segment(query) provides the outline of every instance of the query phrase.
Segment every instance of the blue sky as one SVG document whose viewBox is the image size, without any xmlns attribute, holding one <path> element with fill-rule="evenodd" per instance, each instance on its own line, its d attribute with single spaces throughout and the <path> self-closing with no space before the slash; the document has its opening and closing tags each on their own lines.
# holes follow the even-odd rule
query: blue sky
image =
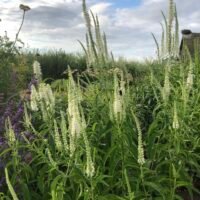
<svg viewBox="0 0 200 200">
<path fill-rule="evenodd" d="M 81 13 L 81 0 L 0 0 L 0 17 L 2 20 L 0 23 L 0 35 L 4 34 L 5 29 L 7 31 L 9 37 L 14 38 L 19 26 L 22 15 L 18 5 L 22 3 L 30 6 L 31 10 L 27 12 L 25 22 L 20 35 L 20 39 L 30 48 L 43 48 L 63 49 L 68 52 L 82 52 L 78 39 L 84 42 L 86 29 L 82 14 Z M 109 49 L 113 52 L 116 57 L 123 56 L 129 59 L 142 59 L 151 57 L 155 57 L 155 45 L 151 35 L 151 32 L 155 33 L 156 37 L 160 40 L 161 28 L 159 23 L 163 21 L 160 11 L 162 10 L 167 14 L 168 0 L 87 0 L 88 7 L 95 13 L 97 13 L 99 17 L 101 28 L 107 34 Z M 175 0 L 178 11 L 180 25 L 180 29 L 190 29 L 195 32 L 200 32 L 200 5 L 199 0 Z"/>
<path fill-rule="evenodd" d="M 130 7 L 128 8 L 133 7 L 139 6 L 138 5 L 142 2 L 140 0 L 110 0 L 110 2 L 114 4 L 112 5 L 116 8 L 125 8 Z"/>
</svg>

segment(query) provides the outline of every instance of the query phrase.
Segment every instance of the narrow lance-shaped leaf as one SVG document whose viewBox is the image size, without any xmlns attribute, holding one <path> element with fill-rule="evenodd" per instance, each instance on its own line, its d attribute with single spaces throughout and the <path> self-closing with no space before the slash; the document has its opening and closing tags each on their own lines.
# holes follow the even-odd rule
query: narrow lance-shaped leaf
<svg viewBox="0 0 200 200">
<path fill-rule="evenodd" d="M 106 35 L 107 34 L 103 33 L 103 44 L 104 48 L 105 56 L 108 61 L 109 58 L 108 51 L 107 40 Z M 113 58 L 114 60 L 114 55 Z"/>
<path fill-rule="evenodd" d="M 101 34 L 100 26 L 98 17 L 96 14 L 96 25 L 97 23 L 96 28 L 97 40 L 98 46 L 99 44 L 99 49 L 101 57 L 102 62 L 104 62 L 101 64 L 105 64 L 106 58 L 107 60 L 106 53 L 104 47 L 103 40 L 103 36 Z"/>
<path fill-rule="evenodd" d="M 165 53 L 167 53 L 168 52 L 167 45 L 169 41 L 168 40 L 168 25 L 166 17 L 163 11 L 161 11 L 162 16 L 163 16 L 165 27 Z"/>
<path fill-rule="evenodd" d="M 88 69 L 90 66 L 90 65 L 89 59 L 90 61 L 89 57 L 89 53 L 88 55 L 89 51 L 88 52 L 84 45 L 81 41 L 78 41 L 82 48 L 85 54 L 86 58 L 86 62 Z"/>
<path fill-rule="evenodd" d="M 5 172 L 6 182 L 9 190 L 12 196 L 13 200 L 19 200 L 15 192 L 11 183 L 8 175 L 8 171 L 6 167 L 5 169 Z"/>
<path fill-rule="evenodd" d="M 159 60 L 160 58 L 160 50 L 158 42 L 154 34 L 152 33 L 153 38 L 155 42 L 157 49 L 157 54 Z"/>
<path fill-rule="evenodd" d="M 165 54 L 165 33 L 164 28 L 162 23 L 161 22 L 162 31 L 161 44 L 161 56 L 162 58 Z"/>
<path fill-rule="evenodd" d="M 91 45 L 92 50 L 96 59 L 98 59 L 96 50 L 94 41 L 92 33 L 92 28 L 90 27 L 92 27 L 90 18 L 89 13 L 88 13 L 86 4 L 85 0 L 83 0 L 82 4 L 84 17 L 85 17 L 86 25 L 88 30 L 88 34 L 90 39 Z"/>
</svg>

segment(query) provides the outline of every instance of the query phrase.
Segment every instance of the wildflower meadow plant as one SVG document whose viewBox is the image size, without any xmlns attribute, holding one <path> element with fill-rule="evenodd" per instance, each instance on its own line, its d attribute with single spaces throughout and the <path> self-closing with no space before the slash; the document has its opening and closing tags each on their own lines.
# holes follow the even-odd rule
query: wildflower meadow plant
<svg viewBox="0 0 200 200">
<path fill-rule="evenodd" d="M 169 3 L 168 10 L 168 14 L 167 18 L 163 12 L 162 11 L 162 15 L 164 20 L 164 26 L 161 22 L 162 32 L 161 40 L 160 45 L 156 38 L 154 34 L 152 34 L 157 48 L 157 55 L 159 60 L 164 60 L 177 59 L 179 56 L 179 24 L 177 10 L 176 5 L 173 0 L 168 0 L 168 5 Z"/>
<path fill-rule="evenodd" d="M 92 71 L 77 74 L 68 67 L 65 79 L 52 81 L 51 85 L 43 80 L 39 62 L 34 62 L 33 67 L 34 75 L 28 87 L 29 98 L 23 100 L 17 108 L 11 102 L 1 118 L 0 127 L 4 127 L 0 131 L 0 168 L 4 173 L 0 173 L 0 199 L 25 199 L 83 200 L 116 200 L 165 199 L 170 200 L 199 197 L 199 183 L 200 179 L 199 170 L 199 149 L 200 143 L 199 134 L 199 122 L 200 112 L 199 89 L 200 63 L 196 60 L 189 64 L 182 61 L 174 61 L 171 56 L 175 51 L 178 35 L 172 30 L 178 30 L 178 24 L 174 24 L 176 19 L 174 2 L 169 0 L 170 8 L 169 15 L 163 27 L 162 47 L 159 52 L 161 57 L 170 53 L 170 62 L 151 61 L 144 64 L 146 71 L 141 75 L 133 73 L 132 81 L 129 81 L 127 76 L 130 72 L 124 61 L 110 63 L 111 55 L 109 55 L 106 39 L 101 33 L 98 17 L 87 11 L 86 2 L 83 0 L 83 10 L 87 28 L 87 50 L 84 46 L 88 67 Z M 24 12 L 28 11 L 28 7 L 20 6 Z"/>
<path fill-rule="evenodd" d="M 133 113 L 132 112 L 136 125 L 136 126 L 138 133 L 138 153 L 137 151 L 138 155 L 138 164 L 142 166 L 145 162 L 144 156 L 144 152 L 142 138 L 142 133 L 139 121 L 135 114 Z"/>
<path fill-rule="evenodd" d="M 169 65 L 166 65 L 165 70 L 164 85 L 162 89 L 162 96 L 164 101 L 167 102 L 170 94 L 170 91 L 171 87 L 170 89 L 171 85 L 170 87 L 169 72 L 170 70 Z"/>
<path fill-rule="evenodd" d="M 82 42 L 80 42 L 86 56 L 86 60 L 88 69 L 89 71 L 92 67 L 93 69 L 100 68 L 107 68 L 113 60 L 112 57 L 112 52 L 111 55 L 108 51 L 107 40 L 105 33 L 102 34 L 101 31 L 98 16 L 93 14 L 92 11 L 90 13 L 87 9 L 86 1 L 84 0 L 82 1 L 83 13 L 85 19 L 87 31 L 86 36 L 86 47 L 84 46 Z M 94 31 L 93 28 L 93 24 L 94 26 Z"/>
<path fill-rule="evenodd" d="M 71 155 L 73 155 L 76 148 L 76 141 L 79 137 L 80 139 L 81 132 L 84 127 L 82 127 L 81 117 L 79 109 L 80 103 L 79 97 L 80 93 L 78 92 L 79 90 L 76 85 L 74 80 L 73 79 L 72 73 L 70 69 L 69 70 L 69 74 L 68 91 L 68 117 L 69 125 L 70 143 L 70 151 Z"/>
<path fill-rule="evenodd" d="M 188 73 L 186 83 L 186 85 L 189 92 L 191 90 L 193 85 L 194 73 L 193 74 L 194 69 L 194 65 L 192 61 L 190 61 Z"/>
<path fill-rule="evenodd" d="M 35 76 L 36 80 L 38 80 L 40 82 L 42 78 L 42 75 L 40 63 L 38 61 L 34 61 L 33 66 L 34 78 Z"/>
<path fill-rule="evenodd" d="M 30 99 L 30 106 L 33 111 L 37 111 L 40 109 L 42 112 L 42 116 L 44 121 L 48 121 L 48 118 L 54 115 L 55 111 L 55 97 L 49 84 L 43 83 L 41 81 L 42 75 L 41 68 L 39 62 L 35 61 L 33 65 L 34 77 L 37 82 L 36 84 L 32 84 L 30 87 L 31 92 Z"/>
<path fill-rule="evenodd" d="M 120 123 L 121 122 L 124 120 L 125 114 L 125 109 L 126 107 L 125 102 L 126 104 L 125 99 L 126 90 L 125 87 L 125 82 L 123 73 L 124 72 L 117 68 L 114 71 L 114 87 L 113 100 L 110 110 L 110 114 L 111 120 L 113 120 Z M 117 77 L 120 76 L 120 79 Z"/>
<path fill-rule="evenodd" d="M 173 120 L 173 124 L 172 125 L 173 129 L 179 129 L 180 126 L 179 123 L 177 111 L 177 105 L 175 101 L 174 105 L 174 109 Z"/>
</svg>

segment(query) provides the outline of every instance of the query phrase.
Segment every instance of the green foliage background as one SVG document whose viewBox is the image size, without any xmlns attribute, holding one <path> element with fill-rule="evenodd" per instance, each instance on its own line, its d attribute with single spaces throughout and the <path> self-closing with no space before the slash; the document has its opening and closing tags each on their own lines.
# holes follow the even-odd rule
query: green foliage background
<svg viewBox="0 0 200 200">
<path fill-rule="evenodd" d="M 49 87 L 48 96 L 44 93 L 42 97 L 36 97 L 39 109 L 33 110 L 29 100 L 24 101 L 25 109 L 22 123 L 23 129 L 20 134 L 23 139 L 19 140 L 15 138 L 12 125 L 7 121 L 4 136 L 7 142 L 5 148 L 0 149 L 0 158 L 7 161 L 5 170 L 6 184 L 0 187 L 1 199 L 50 200 L 144 200 L 176 200 L 184 199 L 186 194 L 190 200 L 200 196 L 199 186 L 200 180 L 200 140 L 199 136 L 200 100 L 200 64 L 199 55 L 195 53 L 195 59 L 188 55 L 188 61 L 175 60 L 171 57 L 165 60 L 146 61 L 142 63 L 129 62 L 124 59 L 115 60 L 111 54 L 109 54 L 105 36 L 101 32 L 98 22 L 98 17 L 89 14 L 84 0 L 83 9 L 87 27 L 86 48 L 82 42 L 81 44 L 86 56 L 66 54 L 62 51 L 51 51 L 44 53 L 23 53 L 17 51 L 13 54 L 6 50 L 7 46 L 12 45 L 9 41 L 3 42 L 7 38 L 2 39 L 1 55 L 6 60 L 1 60 L 2 82 L 0 86 L 3 92 L 14 91 L 16 92 L 26 88 L 29 78 L 32 73 L 31 64 L 36 59 L 40 62 L 43 74 L 42 84 Z M 75 149 L 72 155 L 68 147 L 72 144 L 70 123 L 73 116 L 69 112 L 69 104 L 76 108 L 81 120 L 77 122 L 76 127 L 84 122 L 85 128 L 80 134 L 79 138 L 74 141 Z M 116 91 L 118 95 L 123 97 L 123 118 L 112 118 Z M 16 90 L 13 89 L 11 75 L 15 71 L 17 79 L 21 80 Z M 89 176 L 87 170 L 88 164 L 94 164 L 94 174 Z M 140 163 L 141 148 L 144 152 L 144 163 Z M 54 104 L 48 104 L 51 98 L 55 99 Z M 34 90 L 39 91 L 41 85 L 37 85 Z M 95 26 L 93 31 L 91 24 L 92 19 Z M 27 136 L 27 132 L 31 135 L 31 139 Z M 49 95 L 53 90 L 53 96 Z"/>
</svg>

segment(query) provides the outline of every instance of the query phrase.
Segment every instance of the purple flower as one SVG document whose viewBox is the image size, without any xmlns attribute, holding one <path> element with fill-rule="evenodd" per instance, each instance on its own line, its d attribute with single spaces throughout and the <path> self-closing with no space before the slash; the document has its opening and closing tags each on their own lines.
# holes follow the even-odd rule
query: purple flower
<svg viewBox="0 0 200 200">
<path fill-rule="evenodd" d="M 37 86 L 38 85 L 38 81 L 35 77 L 33 78 L 32 78 L 30 83 L 28 85 L 28 89 L 31 90 L 31 87 L 32 85 Z"/>
<path fill-rule="evenodd" d="M 0 147 L 4 142 L 4 138 L 0 136 Z"/>
<path fill-rule="evenodd" d="M 0 188 L 4 186 L 6 185 L 4 184 L 6 184 L 4 175 L 0 176 Z M 5 165 L 5 160 L 4 162 L 1 158 L 0 161 L 0 171 L 4 171 Z M 1 191 L 1 190 L 0 189 L 0 191 Z"/>
<path fill-rule="evenodd" d="M 5 122 L 8 117 L 10 117 L 10 119 L 13 115 L 14 106 L 14 102 L 13 101 L 9 101 L 3 114 L 2 115 L 1 117 L 0 115 L 0 133 L 2 133 L 4 131 L 5 127 Z"/>
<path fill-rule="evenodd" d="M 4 186 L 5 186 L 6 182 L 4 175 L 1 179 L 0 177 L 0 188 Z"/>
<path fill-rule="evenodd" d="M 23 102 L 20 102 L 18 106 L 17 110 L 11 121 L 12 121 L 12 125 L 13 124 L 19 123 L 22 118 L 23 118 L 24 110 Z"/>
</svg>

